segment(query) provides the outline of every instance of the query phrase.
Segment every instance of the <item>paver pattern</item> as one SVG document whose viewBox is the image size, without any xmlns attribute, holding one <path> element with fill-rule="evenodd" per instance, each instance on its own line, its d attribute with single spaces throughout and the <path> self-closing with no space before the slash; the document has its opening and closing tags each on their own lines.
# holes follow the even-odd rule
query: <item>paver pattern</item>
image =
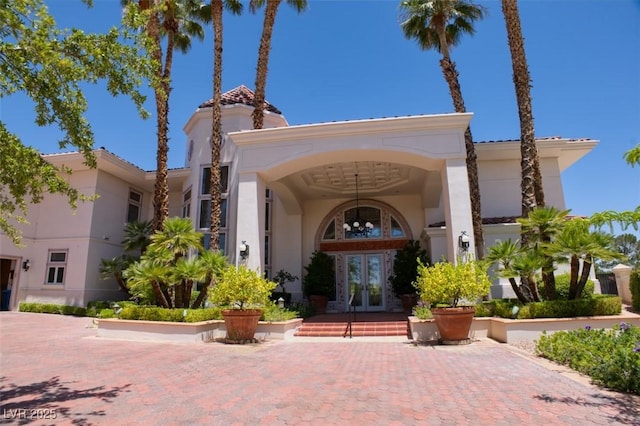
<svg viewBox="0 0 640 426">
<path fill-rule="evenodd" d="M 552 364 L 540 361 L 511 347 L 486 340 L 459 347 L 419 346 L 396 340 L 371 342 L 364 339 L 272 341 L 253 345 L 197 344 L 175 344 L 98 339 L 91 319 L 3 311 L 0 316 L 0 422 L 4 424 L 145 425 L 514 425 L 593 425 L 613 424 L 640 425 L 640 404 L 637 398 L 602 390 Z M 48 415 L 56 419 L 36 419 Z"/>
</svg>

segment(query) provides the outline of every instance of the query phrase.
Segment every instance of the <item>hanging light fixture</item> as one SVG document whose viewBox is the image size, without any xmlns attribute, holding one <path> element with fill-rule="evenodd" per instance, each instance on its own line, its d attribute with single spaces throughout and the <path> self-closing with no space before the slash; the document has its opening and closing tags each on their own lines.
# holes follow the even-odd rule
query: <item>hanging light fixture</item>
<svg viewBox="0 0 640 426">
<path fill-rule="evenodd" d="M 371 231 L 375 227 L 372 223 L 368 221 L 365 222 L 360 216 L 359 205 L 358 178 L 358 173 L 355 174 L 356 194 L 356 212 L 355 217 L 352 221 L 346 220 L 343 226 L 345 232 L 345 236 L 358 237 L 367 237 Z"/>
</svg>

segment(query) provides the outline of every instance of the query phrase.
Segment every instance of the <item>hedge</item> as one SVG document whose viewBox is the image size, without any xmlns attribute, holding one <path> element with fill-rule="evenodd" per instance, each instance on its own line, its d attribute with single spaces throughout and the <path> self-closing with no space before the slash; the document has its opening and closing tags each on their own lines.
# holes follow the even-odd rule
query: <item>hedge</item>
<svg viewBox="0 0 640 426">
<path fill-rule="evenodd" d="M 630 282 L 630 286 L 632 297 L 632 307 L 635 312 L 640 312 L 640 270 L 634 270 L 631 274 Z"/>
<path fill-rule="evenodd" d="M 621 299 L 617 296 L 605 295 L 594 295 L 590 297 L 575 300 L 562 300 L 535 302 L 530 303 L 526 305 L 521 305 L 516 299 L 498 299 L 484 302 L 476 306 L 476 316 L 494 316 L 504 318 L 533 319 L 536 318 L 568 318 L 586 316 L 592 316 L 619 315 L 622 309 Z"/>
<path fill-rule="evenodd" d="M 37 303 L 21 302 L 19 305 L 19 312 L 44 313 L 65 315 L 82 316 L 86 316 L 87 311 L 86 308 L 82 307 L 64 305 Z"/>
</svg>

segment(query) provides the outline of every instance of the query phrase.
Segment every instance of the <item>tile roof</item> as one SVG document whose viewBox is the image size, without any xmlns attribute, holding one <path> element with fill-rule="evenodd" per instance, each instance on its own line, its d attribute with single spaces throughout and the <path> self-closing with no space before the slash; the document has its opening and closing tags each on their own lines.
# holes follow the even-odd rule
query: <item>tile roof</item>
<svg viewBox="0 0 640 426">
<path fill-rule="evenodd" d="M 241 104 L 254 107 L 254 92 L 244 85 L 241 85 L 221 95 L 221 105 L 226 105 Z M 278 114 L 283 114 L 280 110 L 265 100 L 264 108 L 268 111 Z M 198 106 L 201 108 L 205 108 L 213 106 L 213 99 L 210 99 Z"/>
</svg>

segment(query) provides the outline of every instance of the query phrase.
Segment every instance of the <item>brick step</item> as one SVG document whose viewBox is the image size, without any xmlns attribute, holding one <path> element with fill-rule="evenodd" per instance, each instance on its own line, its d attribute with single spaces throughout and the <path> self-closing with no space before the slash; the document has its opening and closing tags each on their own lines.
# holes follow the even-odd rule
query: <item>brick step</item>
<svg viewBox="0 0 640 426">
<path fill-rule="evenodd" d="M 387 322 L 356 322 L 352 323 L 351 332 L 353 336 L 408 336 L 408 321 L 389 321 Z M 342 337 L 346 333 L 348 334 L 347 322 L 332 322 L 330 323 L 305 323 L 295 332 L 295 336 L 308 337 Z"/>
</svg>

